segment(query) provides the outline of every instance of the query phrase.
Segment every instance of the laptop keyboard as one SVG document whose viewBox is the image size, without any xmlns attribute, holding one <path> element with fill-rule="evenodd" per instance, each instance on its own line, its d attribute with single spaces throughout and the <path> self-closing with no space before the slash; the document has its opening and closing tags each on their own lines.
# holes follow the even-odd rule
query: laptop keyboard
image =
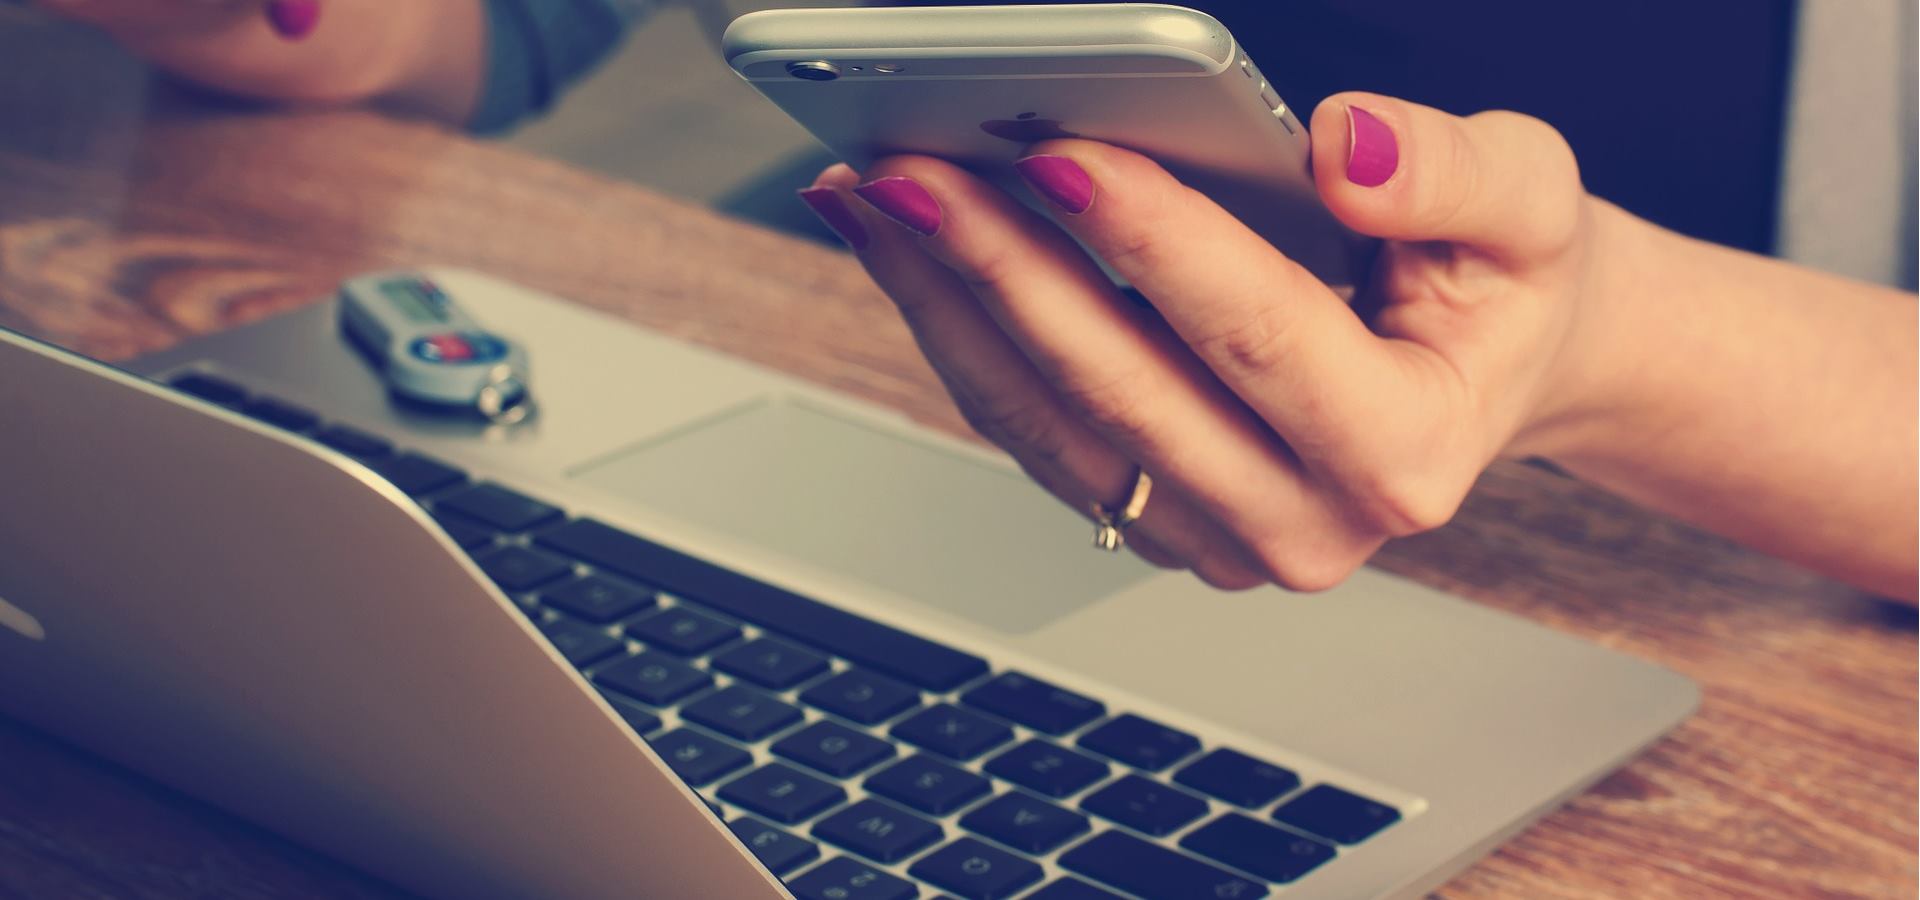
<svg viewBox="0 0 1920 900">
<path fill-rule="evenodd" d="M 900 900 L 930 896 L 985 900 L 1092 900 L 1096 898 L 1251 900 L 1329 864 L 1402 818 L 1399 809 L 1328 783 L 1306 783 L 1294 772 L 1020 672 L 993 666 L 980 657 L 805 598 L 490 482 L 474 481 L 460 469 L 207 374 L 190 372 L 171 379 L 175 389 L 311 438 L 359 460 L 417 500 L 622 716 L 800 900 Z"/>
</svg>

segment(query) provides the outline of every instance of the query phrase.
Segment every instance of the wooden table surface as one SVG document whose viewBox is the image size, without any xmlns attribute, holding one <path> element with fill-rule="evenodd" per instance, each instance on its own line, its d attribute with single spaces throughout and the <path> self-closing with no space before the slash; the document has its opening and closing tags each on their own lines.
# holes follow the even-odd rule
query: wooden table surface
<svg viewBox="0 0 1920 900">
<path fill-rule="evenodd" d="M 273 114 L 147 86 L 139 75 L 110 65 L 76 74 L 68 61 L 0 37 L 0 324 L 111 360 L 296 307 L 328 292 L 343 276 L 388 265 L 450 264 L 481 269 L 884 404 L 958 434 L 966 431 L 883 298 L 843 254 L 754 228 L 668 198 L 442 131 L 355 112 Z M 1878 601 L 1655 515 L 1540 468 L 1503 464 L 1488 472 L 1453 525 L 1388 547 L 1376 561 L 1382 568 L 1688 674 L 1705 688 L 1701 711 L 1670 737 L 1437 892 L 1442 897 L 1914 897 L 1916 880 L 1916 635 L 1914 611 Z M 399 891 L 19 724 L 0 718 L 0 899 L 88 897 L 393 898 Z"/>
</svg>

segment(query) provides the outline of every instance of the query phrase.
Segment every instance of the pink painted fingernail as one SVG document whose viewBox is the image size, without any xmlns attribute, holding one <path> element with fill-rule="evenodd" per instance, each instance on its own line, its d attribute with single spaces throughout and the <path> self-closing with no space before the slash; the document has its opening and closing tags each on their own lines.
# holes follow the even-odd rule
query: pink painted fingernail
<svg viewBox="0 0 1920 900">
<path fill-rule="evenodd" d="M 1015 169 L 1034 189 L 1070 214 L 1079 215 L 1090 207 L 1094 197 L 1094 185 L 1088 173 L 1076 162 L 1066 157 L 1051 155 L 1039 155 L 1023 158 L 1014 163 Z"/>
<path fill-rule="evenodd" d="M 836 190 L 825 187 L 815 187 L 799 191 L 799 196 L 826 225 L 851 248 L 857 251 L 864 249 L 869 241 L 869 237 L 864 227 Z"/>
<path fill-rule="evenodd" d="M 922 236 L 930 237 L 938 233 L 942 223 L 942 212 L 936 199 L 915 180 L 905 177 L 896 176 L 877 180 L 854 188 L 854 193 L 877 210 L 907 228 Z"/>
<path fill-rule="evenodd" d="M 1350 145 L 1347 167 L 1347 177 L 1350 182 L 1366 187 L 1376 187 L 1388 181 L 1396 171 L 1398 162 L 1398 146 L 1392 130 L 1373 114 L 1357 106 L 1348 105 L 1347 109 L 1349 125 Z"/>
<path fill-rule="evenodd" d="M 274 31 L 287 40 L 301 40 L 316 28 L 320 12 L 320 0 L 273 0 L 267 7 L 267 17 Z"/>
</svg>

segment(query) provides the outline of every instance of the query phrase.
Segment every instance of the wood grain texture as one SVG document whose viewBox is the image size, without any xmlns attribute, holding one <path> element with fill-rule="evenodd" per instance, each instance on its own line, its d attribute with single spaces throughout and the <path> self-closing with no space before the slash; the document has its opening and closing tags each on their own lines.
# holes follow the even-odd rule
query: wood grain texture
<svg viewBox="0 0 1920 900">
<path fill-rule="evenodd" d="M 966 432 L 885 300 L 844 255 L 756 229 L 651 193 L 457 136 L 359 113 L 272 114 L 220 105 L 115 76 L 78 92 L 97 116 L 0 86 L 0 324 L 111 360 L 292 308 L 326 293 L 344 276 L 382 266 L 434 263 L 475 267 L 907 412 L 929 425 Z M 1380 567 L 1686 673 L 1705 687 L 1702 710 L 1674 735 L 1437 892 L 1446 898 L 1915 897 L 1916 672 L 1914 615 L 1696 531 L 1539 468 L 1501 464 L 1487 474 L 1452 526 L 1386 548 Z M 0 899 L 74 897 L 392 898 L 400 892 L 21 726 L 0 720 Z"/>
</svg>

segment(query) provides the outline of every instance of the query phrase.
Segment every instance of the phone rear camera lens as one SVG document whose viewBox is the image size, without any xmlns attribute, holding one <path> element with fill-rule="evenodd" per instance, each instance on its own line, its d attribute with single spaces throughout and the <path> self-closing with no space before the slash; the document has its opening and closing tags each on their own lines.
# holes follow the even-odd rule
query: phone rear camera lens
<svg viewBox="0 0 1920 900">
<path fill-rule="evenodd" d="M 813 81 L 831 81 L 837 79 L 840 75 L 840 68 L 830 62 L 824 61 L 805 61 L 791 63 L 786 67 L 789 74 L 797 78 Z"/>
</svg>

